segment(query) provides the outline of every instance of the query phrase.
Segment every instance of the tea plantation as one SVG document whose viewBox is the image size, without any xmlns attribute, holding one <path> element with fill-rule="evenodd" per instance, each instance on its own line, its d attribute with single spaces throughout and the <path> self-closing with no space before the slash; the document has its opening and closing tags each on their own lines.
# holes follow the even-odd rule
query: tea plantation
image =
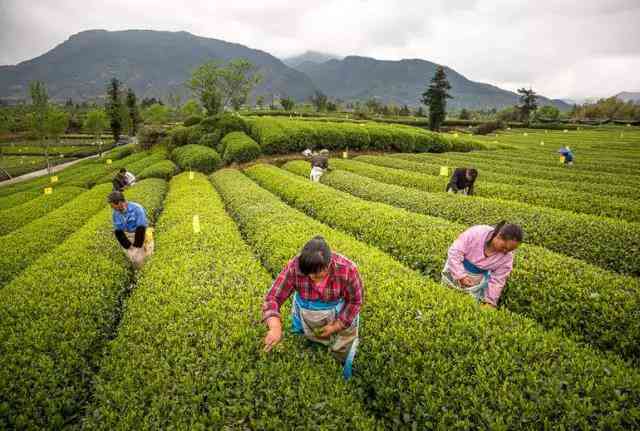
<svg viewBox="0 0 640 431">
<path fill-rule="evenodd" d="M 640 430 L 640 129 L 622 126 L 572 130 L 516 129 L 485 136 L 434 133 L 408 126 L 259 117 L 245 120 L 247 125 L 218 137 L 204 126 L 184 127 L 156 146 L 141 148 L 131 145 L 115 148 L 100 158 L 81 162 L 56 174 L 0 187 L 0 429 L 218 429 L 222 430 L 543 429 Z M 356 262 L 364 283 L 360 346 L 352 380 L 343 380 L 340 366 L 326 350 L 285 331 L 284 341 L 267 354 L 262 351 L 261 305 L 263 296 L 284 265 L 314 235 L 323 235 L 335 250 Z M 503 219 L 522 225 L 525 235 L 498 310 L 480 308 L 470 296 L 445 288 L 438 283 L 449 245 L 470 225 L 496 223 Z M 122 166 L 140 178 L 124 192 L 128 199 L 143 205 L 155 230 L 155 253 L 135 273 L 114 237 L 106 198 L 115 172 Z M 474 197 L 444 193 L 448 177 L 455 167 L 476 167 L 479 173 Z M 298 153 L 306 147 L 331 149 L 330 169 L 317 184 L 308 180 L 310 165 Z M 567 144 L 576 156 L 574 166 L 564 167 L 556 151 Z"/>
</svg>

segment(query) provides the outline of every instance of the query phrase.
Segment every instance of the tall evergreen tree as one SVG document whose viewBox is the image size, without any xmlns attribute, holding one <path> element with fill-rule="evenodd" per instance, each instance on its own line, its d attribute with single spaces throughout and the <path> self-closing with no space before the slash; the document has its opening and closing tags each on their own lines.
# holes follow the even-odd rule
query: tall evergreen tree
<svg viewBox="0 0 640 431">
<path fill-rule="evenodd" d="M 107 98 L 106 110 L 109 117 L 112 133 L 115 141 L 117 142 L 121 135 L 123 127 L 123 122 L 121 106 L 121 82 L 116 78 L 112 78 L 109 82 L 107 88 Z"/>
<path fill-rule="evenodd" d="M 439 130 L 440 126 L 445 119 L 446 115 L 446 98 L 453 98 L 448 92 L 452 87 L 448 81 L 443 67 L 439 66 L 427 90 L 422 95 L 422 101 L 429 109 L 429 113 L 430 129 L 435 131 Z"/>
<path fill-rule="evenodd" d="M 129 117 L 130 131 L 131 135 L 136 135 L 141 118 L 137 102 L 137 98 L 134 91 L 130 88 L 128 88 L 126 102 Z"/>
<path fill-rule="evenodd" d="M 536 110 L 538 106 L 536 101 L 537 95 L 534 90 L 525 88 L 521 88 L 516 91 L 520 94 L 520 100 L 521 104 L 518 106 L 521 116 L 521 121 L 527 123 L 529 122 L 530 114 Z"/>
</svg>

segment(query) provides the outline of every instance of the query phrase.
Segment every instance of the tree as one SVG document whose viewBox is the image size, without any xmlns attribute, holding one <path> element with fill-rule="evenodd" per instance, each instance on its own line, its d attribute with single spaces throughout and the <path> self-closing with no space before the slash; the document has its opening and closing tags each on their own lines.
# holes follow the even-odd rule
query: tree
<svg viewBox="0 0 640 431">
<path fill-rule="evenodd" d="M 45 124 L 45 128 L 47 136 L 53 140 L 58 141 L 61 135 L 65 133 L 69 124 L 70 115 L 66 112 L 55 107 L 52 106 L 48 108 Z"/>
<path fill-rule="evenodd" d="M 47 173 L 51 173 L 49 157 L 49 151 L 50 143 L 45 141 L 47 133 L 47 117 L 49 109 L 49 100 L 46 85 L 41 81 L 34 81 L 30 83 L 30 94 L 32 102 L 33 111 L 29 118 L 30 120 L 30 128 L 40 141 L 45 149 L 45 156 L 47 164 Z"/>
<path fill-rule="evenodd" d="M 262 95 L 260 95 L 256 97 L 256 105 L 260 110 L 263 106 L 265 101 L 265 97 Z"/>
<path fill-rule="evenodd" d="M 175 92 L 170 92 L 168 96 L 168 103 L 171 108 L 176 112 L 178 112 L 179 111 L 181 106 L 182 97 L 177 91 Z"/>
<path fill-rule="evenodd" d="M 225 107 L 230 106 L 236 110 L 244 104 L 249 94 L 261 78 L 252 64 L 244 59 L 233 60 L 225 67 L 214 61 L 204 63 L 193 71 L 191 77 L 186 84 L 200 100 L 202 105 L 207 111 L 208 115 L 214 115 L 222 111 Z"/>
<path fill-rule="evenodd" d="M 295 105 L 295 104 L 294 100 L 286 96 L 280 99 L 280 103 L 285 111 L 292 111 Z"/>
<path fill-rule="evenodd" d="M 403 105 L 399 112 L 399 115 L 402 116 L 410 116 L 411 114 L 411 112 L 408 106 L 406 104 L 404 105 Z"/>
<path fill-rule="evenodd" d="M 190 99 L 183 105 L 181 110 L 181 114 L 184 119 L 195 116 L 200 116 L 202 113 L 202 109 L 198 101 L 194 99 Z"/>
<path fill-rule="evenodd" d="M 516 91 L 520 94 L 520 104 L 518 108 L 520 112 L 521 121 L 528 123 L 530 115 L 533 112 L 537 109 L 537 95 L 534 90 L 525 88 L 521 88 Z"/>
<path fill-rule="evenodd" d="M 446 119 L 446 99 L 453 97 L 447 92 L 452 88 L 447 79 L 445 71 L 443 67 L 439 66 L 427 90 L 422 95 L 422 103 L 426 105 L 429 109 L 429 126 L 431 130 L 439 131 L 441 123 Z"/>
<path fill-rule="evenodd" d="M 337 112 L 339 107 L 337 103 L 332 101 L 328 101 L 326 107 L 327 111 L 330 112 Z"/>
<path fill-rule="evenodd" d="M 102 142 L 101 135 L 103 131 L 107 128 L 109 124 L 109 120 L 107 115 L 103 109 L 93 109 L 87 113 L 85 121 L 83 125 L 83 129 L 93 135 L 95 140 L 98 145 L 100 157 L 102 157 Z"/>
<path fill-rule="evenodd" d="M 129 128 L 132 135 L 136 135 L 141 118 L 137 103 L 137 98 L 134 91 L 130 87 L 127 92 L 126 103 L 127 108 L 128 112 L 129 124 Z"/>
<path fill-rule="evenodd" d="M 374 98 L 369 98 L 365 103 L 365 105 L 370 113 L 377 113 L 381 112 L 382 108 L 381 103 Z"/>
<path fill-rule="evenodd" d="M 459 117 L 460 120 L 469 120 L 471 119 L 471 115 L 467 109 L 463 108 L 462 109 L 460 112 Z"/>
<path fill-rule="evenodd" d="M 112 78 L 107 87 L 107 99 L 106 110 L 110 120 L 110 124 L 114 140 L 116 142 L 118 141 L 121 135 L 123 127 L 123 122 L 121 105 L 121 82 L 116 78 Z"/>
<path fill-rule="evenodd" d="M 320 112 L 325 111 L 327 106 L 328 98 L 324 93 L 319 90 L 315 90 L 314 94 L 311 98 L 311 102 L 312 104 L 316 109 L 316 111 Z"/>
<path fill-rule="evenodd" d="M 154 98 L 156 97 L 153 97 L 149 98 L 145 98 L 141 100 L 140 106 L 143 110 L 155 104 L 158 104 L 163 105 L 163 102 L 159 99 Z"/>
<path fill-rule="evenodd" d="M 536 110 L 535 115 L 536 119 L 548 120 L 552 120 L 554 121 L 559 119 L 560 113 L 559 109 L 550 105 L 546 105 Z"/>
<path fill-rule="evenodd" d="M 168 121 L 170 114 L 169 108 L 163 105 L 159 104 L 154 104 L 148 108 L 144 113 L 144 118 L 146 123 L 155 124 L 162 124 Z"/>
</svg>

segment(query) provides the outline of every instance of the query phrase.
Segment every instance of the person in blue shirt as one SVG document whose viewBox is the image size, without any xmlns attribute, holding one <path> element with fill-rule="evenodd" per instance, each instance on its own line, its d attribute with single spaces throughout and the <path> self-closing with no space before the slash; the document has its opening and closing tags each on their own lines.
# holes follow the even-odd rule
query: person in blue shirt
<svg viewBox="0 0 640 431">
<path fill-rule="evenodd" d="M 140 204 L 133 202 L 128 202 L 121 191 L 113 191 L 108 196 L 108 201 L 112 208 L 112 219 L 115 237 L 126 252 L 129 259 L 133 263 L 134 268 L 138 269 L 142 267 L 145 258 L 149 256 L 153 253 L 154 245 L 153 239 L 149 228 L 145 210 Z"/>
<path fill-rule="evenodd" d="M 565 146 L 562 147 L 562 148 L 557 151 L 562 156 L 564 157 L 564 166 L 569 167 L 573 165 L 574 156 L 569 147 Z"/>
</svg>

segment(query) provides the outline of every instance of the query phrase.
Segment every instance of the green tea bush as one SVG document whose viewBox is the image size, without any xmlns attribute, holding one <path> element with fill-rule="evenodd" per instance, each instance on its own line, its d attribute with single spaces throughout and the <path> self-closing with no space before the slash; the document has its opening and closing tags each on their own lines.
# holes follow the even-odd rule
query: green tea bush
<svg viewBox="0 0 640 431">
<path fill-rule="evenodd" d="M 138 140 L 140 145 L 142 149 L 147 150 L 159 143 L 168 136 L 166 131 L 164 128 L 155 126 L 150 126 L 144 125 L 138 133 Z"/>
<path fill-rule="evenodd" d="M 0 210 L 0 235 L 5 235 L 45 215 L 59 207 L 67 203 L 81 193 L 87 190 L 77 187 L 54 187 L 52 194 L 43 194 L 36 198 L 17 206 L 8 209 Z"/>
<path fill-rule="evenodd" d="M 476 196 L 495 198 L 511 201 L 517 201 L 536 206 L 541 206 L 606 217 L 619 218 L 632 222 L 640 222 L 640 204 L 632 199 L 619 199 L 613 200 L 597 195 L 547 188 L 528 186 L 516 186 L 509 184 L 494 183 L 479 181 L 474 188 Z M 355 160 L 332 159 L 330 163 L 332 167 L 350 171 L 354 173 L 372 178 L 386 183 L 415 188 L 430 192 L 444 192 L 449 178 L 441 176 L 429 175 L 397 169 L 382 167 Z"/>
<path fill-rule="evenodd" d="M 215 132 L 203 134 L 200 140 L 199 145 L 201 145 L 216 149 L 220 143 L 221 139 L 220 131 L 215 131 Z"/>
<path fill-rule="evenodd" d="M 580 341 L 587 341 L 604 350 L 612 350 L 627 358 L 640 358 L 640 324 L 637 320 L 637 311 L 640 306 L 640 281 L 636 278 L 617 275 L 577 260 L 552 252 L 540 247 L 526 244 L 519 249 L 515 257 L 514 269 L 502 302 L 510 310 L 534 318 L 549 328 L 560 328 Z M 439 281 L 449 247 L 466 226 L 438 218 L 417 214 L 383 204 L 366 201 L 326 186 L 321 186 L 274 167 L 263 165 L 247 168 L 247 174 L 270 191 L 275 193 L 285 201 L 332 226 L 351 233 L 358 238 L 383 249 L 411 267 L 419 270 Z M 366 220 L 362 220 L 352 214 L 366 214 Z"/>
<path fill-rule="evenodd" d="M 71 222 L 76 232 L 36 261 L 26 270 L 0 291 L 0 399 L 0 429 L 61 429 L 79 421 L 85 402 L 91 397 L 93 374 L 105 343 L 115 330 L 119 302 L 123 292 L 131 282 L 130 265 L 112 232 L 110 208 L 106 208 L 91 217 L 83 227 Z M 152 221 L 166 190 L 166 183 L 161 180 L 144 180 L 128 193 L 128 198 L 145 206 Z"/>
<path fill-rule="evenodd" d="M 214 149 L 200 145 L 188 145 L 174 149 L 172 153 L 172 158 L 182 170 L 194 170 L 206 173 L 212 172 L 220 166 L 222 161 L 220 156 Z"/>
<path fill-rule="evenodd" d="M 103 159 L 108 159 L 117 160 L 122 159 L 129 156 L 135 152 L 136 148 L 135 144 L 127 144 L 113 149 L 104 153 L 103 155 Z"/>
<path fill-rule="evenodd" d="M 20 192 L 14 193 L 0 198 L 0 210 L 6 210 L 23 204 L 31 200 L 41 196 L 43 192 L 39 190 L 29 190 L 31 191 Z"/>
<path fill-rule="evenodd" d="M 187 145 L 194 145 L 199 144 L 201 139 L 204 134 L 203 130 L 196 126 L 190 127 L 178 126 L 173 128 L 169 133 L 171 140 L 170 148 L 174 148 L 173 149 Z"/>
<path fill-rule="evenodd" d="M 261 152 L 260 146 L 256 142 L 243 132 L 231 132 L 223 138 L 220 145 L 220 149 L 223 154 L 223 160 L 226 164 L 235 163 L 242 163 L 254 160 L 260 156 Z"/>
<path fill-rule="evenodd" d="M 159 178 L 167 180 L 176 174 L 178 170 L 176 164 L 169 160 L 165 160 L 152 164 L 138 173 L 137 178 L 140 180 L 147 178 Z"/>
<path fill-rule="evenodd" d="M 192 117 L 188 117 L 183 123 L 183 124 L 185 127 L 189 127 L 194 126 L 198 124 L 202 121 L 202 117 L 198 116 L 190 116 Z"/>
<path fill-rule="evenodd" d="M 310 348 L 300 339 L 287 333 L 282 343 L 267 355 L 261 352 L 261 341 L 265 332 L 260 313 L 263 295 L 272 280 L 242 239 L 236 225 L 226 213 L 222 202 L 206 177 L 197 173 L 192 181 L 185 173 L 173 179 L 156 231 L 157 250 L 152 259 L 143 269 L 134 292 L 127 302 L 127 310 L 117 336 L 108 346 L 107 353 L 101 362 L 93 402 L 87 410 L 86 429 L 142 428 L 183 429 L 235 429 L 239 427 L 258 430 L 299 429 L 374 429 L 374 424 L 351 386 L 342 381 L 340 370 L 327 351 Z M 191 220 L 197 213 L 200 221 L 200 232 L 194 233 Z"/>
<path fill-rule="evenodd" d="M 364 244 L 345 234 L 327 227 L 293 209 L 236 171 L 222 170 L 213 175 L 212 179 L 228 210 L 239 225 L 246 239 L 273 275 L 313 236 L 320 234 L 326 238 L 333 249 L 356 262 L 364 282 L 365 300 L 362 310 L 363 339 L 355 364 L 357 374 L 353 381 L 365 398 L 367 409 L 384 421 L 385 429 L 538 429 L 551 423 L 558 428 L 601 428 L 622 429 L 636 427 L 640 422 L 640 379 L 637 373 L 613 356 L 599 355 L 554 332 L 547 332 L 530 319 L 505 310 L 487 311 L 478 308 L 471 297 L 445 288 L 421 276 L 375 248 Z M 369 215 L 365 211 L 354 214 Z"/>
<path fill-rule="evenodd" d="M 63 241 L 80 227 L 99 210 L 107 205 L 106 197 L 112 189 L 111 184 L 103 184 L 83 193 L 55 210 L 4 236 L 3 243 L 11 246 L 5 248 L 0 255 L 0 289 L 43 254 L 58 246 Z"/>
</svg>

